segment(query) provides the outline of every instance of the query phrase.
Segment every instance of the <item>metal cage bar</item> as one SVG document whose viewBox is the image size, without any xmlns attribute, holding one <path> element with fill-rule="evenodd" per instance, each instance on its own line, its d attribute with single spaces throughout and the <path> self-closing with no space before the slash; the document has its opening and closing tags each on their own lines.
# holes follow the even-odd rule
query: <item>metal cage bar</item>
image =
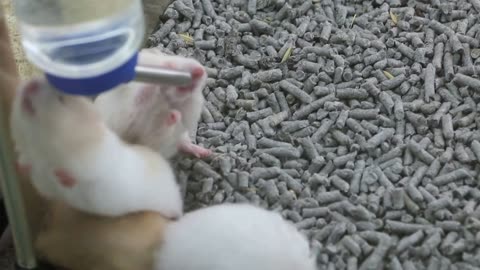
<svg viewBox="0 0 480 270">
<path fill-rule="evenodd" d="M 8 29 L 2 6 L 0 6 L 0 76 L 0 180 L 3 196 L 3 198 L 14 243 L 17 267 L 24 269 L 34 269 L 38 266 L 35 256 L 22 195 L 15 166 L 15 155 L 12 138 L 10 132 L 9 120 L 11 111 L 11 105 L 15 90 L 19 80 L 15 62 L 12 51 Z"/>
</svg>

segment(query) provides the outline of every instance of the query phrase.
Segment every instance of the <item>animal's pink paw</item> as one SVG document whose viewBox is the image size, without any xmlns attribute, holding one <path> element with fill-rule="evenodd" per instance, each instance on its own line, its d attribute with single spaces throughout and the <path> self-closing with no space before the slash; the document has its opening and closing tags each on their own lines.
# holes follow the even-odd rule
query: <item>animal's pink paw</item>
<svg viewBox="0 0 480 270">
<path fill-rule="evenodd" d="M 180 144 L 179 149 L 182 153 L 183 152 L 187 154 L 190 154 L 198 158 L 203 158 L 207 157 L 212 154 L 212 151 L 210 150 L 190 142 L 185 142 Z"/>
</svg>

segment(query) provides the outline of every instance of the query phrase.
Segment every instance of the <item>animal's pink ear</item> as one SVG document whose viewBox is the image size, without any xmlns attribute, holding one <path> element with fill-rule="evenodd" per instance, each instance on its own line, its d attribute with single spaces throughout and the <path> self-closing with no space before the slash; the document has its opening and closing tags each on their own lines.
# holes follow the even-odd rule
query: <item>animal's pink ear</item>
<svg viewBox="0 0 480 270">
<path fill-rule="evenodd" d="M 181 120 L 181 113 L 177 110 L 171 110 L 168 114 L 167 116 L 166 123 L 167 126 L 171 126 L 177 123 Z"/>
<path fill-rule="evenodd" d="M 58 169 L 54 171 L 54 173 L 58 180 L 61 185 L 65 187 L 70 188 L 74 187 L 76 184 L 76 179 L 70 174 L 69 173 L 62 169 Z"/>
</svg>

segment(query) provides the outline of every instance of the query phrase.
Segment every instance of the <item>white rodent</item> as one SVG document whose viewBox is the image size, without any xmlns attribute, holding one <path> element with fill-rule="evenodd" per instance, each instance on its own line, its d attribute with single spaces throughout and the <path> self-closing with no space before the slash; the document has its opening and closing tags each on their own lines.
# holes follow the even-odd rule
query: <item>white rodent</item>
<svg viewBox="0 0 480 270">
<path fill-rule="evenodd" d="M 136 269 L 143 270 L 247 270 L 315 270 L 316 256 L 310 249 L 307 240 L 288 222 L 275 213 L 254 206 L 239 204 L 228 204 L 208 207 L 185 214 L 177 221 L 169 220 L 154 212 L 140 212 L 113 218 L 85 214 L 60 202 L 53 203 L 43 225 L 45 229 L 40 232 L 35 244 L 38 257 L 60 267 L 74 270 L 97 269 L 126 270 Z"/>
<path fill-rule="evenodd" d="M 279 214 L 246 204 L 224 204 L 204 208 L 186 214 L 177 221 L 168 224 L 164 234 L 164 238 L 155 255 L 155 270 L 291 270 L 295 269 L 302 270 L 316 270 L 316 257 L 311 250 L 307 240 L 293 225 L 282 218 Z"/>
<path fill-rule="evenodd" d="M 211 151 L 195 144 L 191 141 L 195 136 L 197 127 L 204 101 L 202 90 L 205 86 L 207 75 L 203 66 L 197 60 L 176 56 L 163 55 L 157 48 L 143 49 L 139 54 L 139 63 L 144 66 L 172 68 L 191 72 L 193 80 L 191 85 L 179 87 L 157 84 L 148 84 L 137 82 L 132 82 L 100 95 L 95 99 L 94 103 L 108 126 L 126 141 L 150 147 L 169 159 L 179 151 L 199 157 L 205 157 L 211 154 Z M 174 119 L 180 119 L 179 123 Z"/>
<path fill-rule="evenodd" d="M 56 91 L 43 79 L 34 79 L 21 86 L 15 97 L 11 119 L 12 134 L 20 157 L 21 166 L 30 168 L 32 183 L 41 195 L 52 200 L 61 200 L 78 209 L 90 213 L 109 216 L 117 216 L 141 210 L 156 211 L 169 218 L 177 218 L 183 214 L 183 204 L 179 188 L 170 164 L 162 156 L 146 147 L 126 143 L 106 126 L 92 102 L 84 97 L 68 95 Z"/>
</svg>

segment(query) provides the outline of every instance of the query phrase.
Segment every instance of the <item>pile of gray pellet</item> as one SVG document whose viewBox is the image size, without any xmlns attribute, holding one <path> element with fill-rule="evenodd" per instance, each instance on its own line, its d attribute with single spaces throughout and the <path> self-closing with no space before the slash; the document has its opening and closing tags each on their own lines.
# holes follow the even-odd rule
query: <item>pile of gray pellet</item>
<svg viewBox="0 0 480 270">
<path fill-rule="evenodd" d="M 209 78 L 204 92 L 206 103 L 197 134 L 197 142 L 217 152 L 210 160 L 184 159 L 177 163 L 179 180 L 188 183 L 186 198 L 189 209 L 227 202 L 249 202 L 280 212 L 310 238 L 318 256 L 319 269 L 439 269 L 480 269 L 480 190 L 479 186 L 480 134 L 480 79 L 480 0 L 371 0 L 177 0 L 166 11 L 157 32 L 150 37 L 151 44 L 163 47 L 167 52 L 196 58 L 207 67 Z"/>
</svg>

